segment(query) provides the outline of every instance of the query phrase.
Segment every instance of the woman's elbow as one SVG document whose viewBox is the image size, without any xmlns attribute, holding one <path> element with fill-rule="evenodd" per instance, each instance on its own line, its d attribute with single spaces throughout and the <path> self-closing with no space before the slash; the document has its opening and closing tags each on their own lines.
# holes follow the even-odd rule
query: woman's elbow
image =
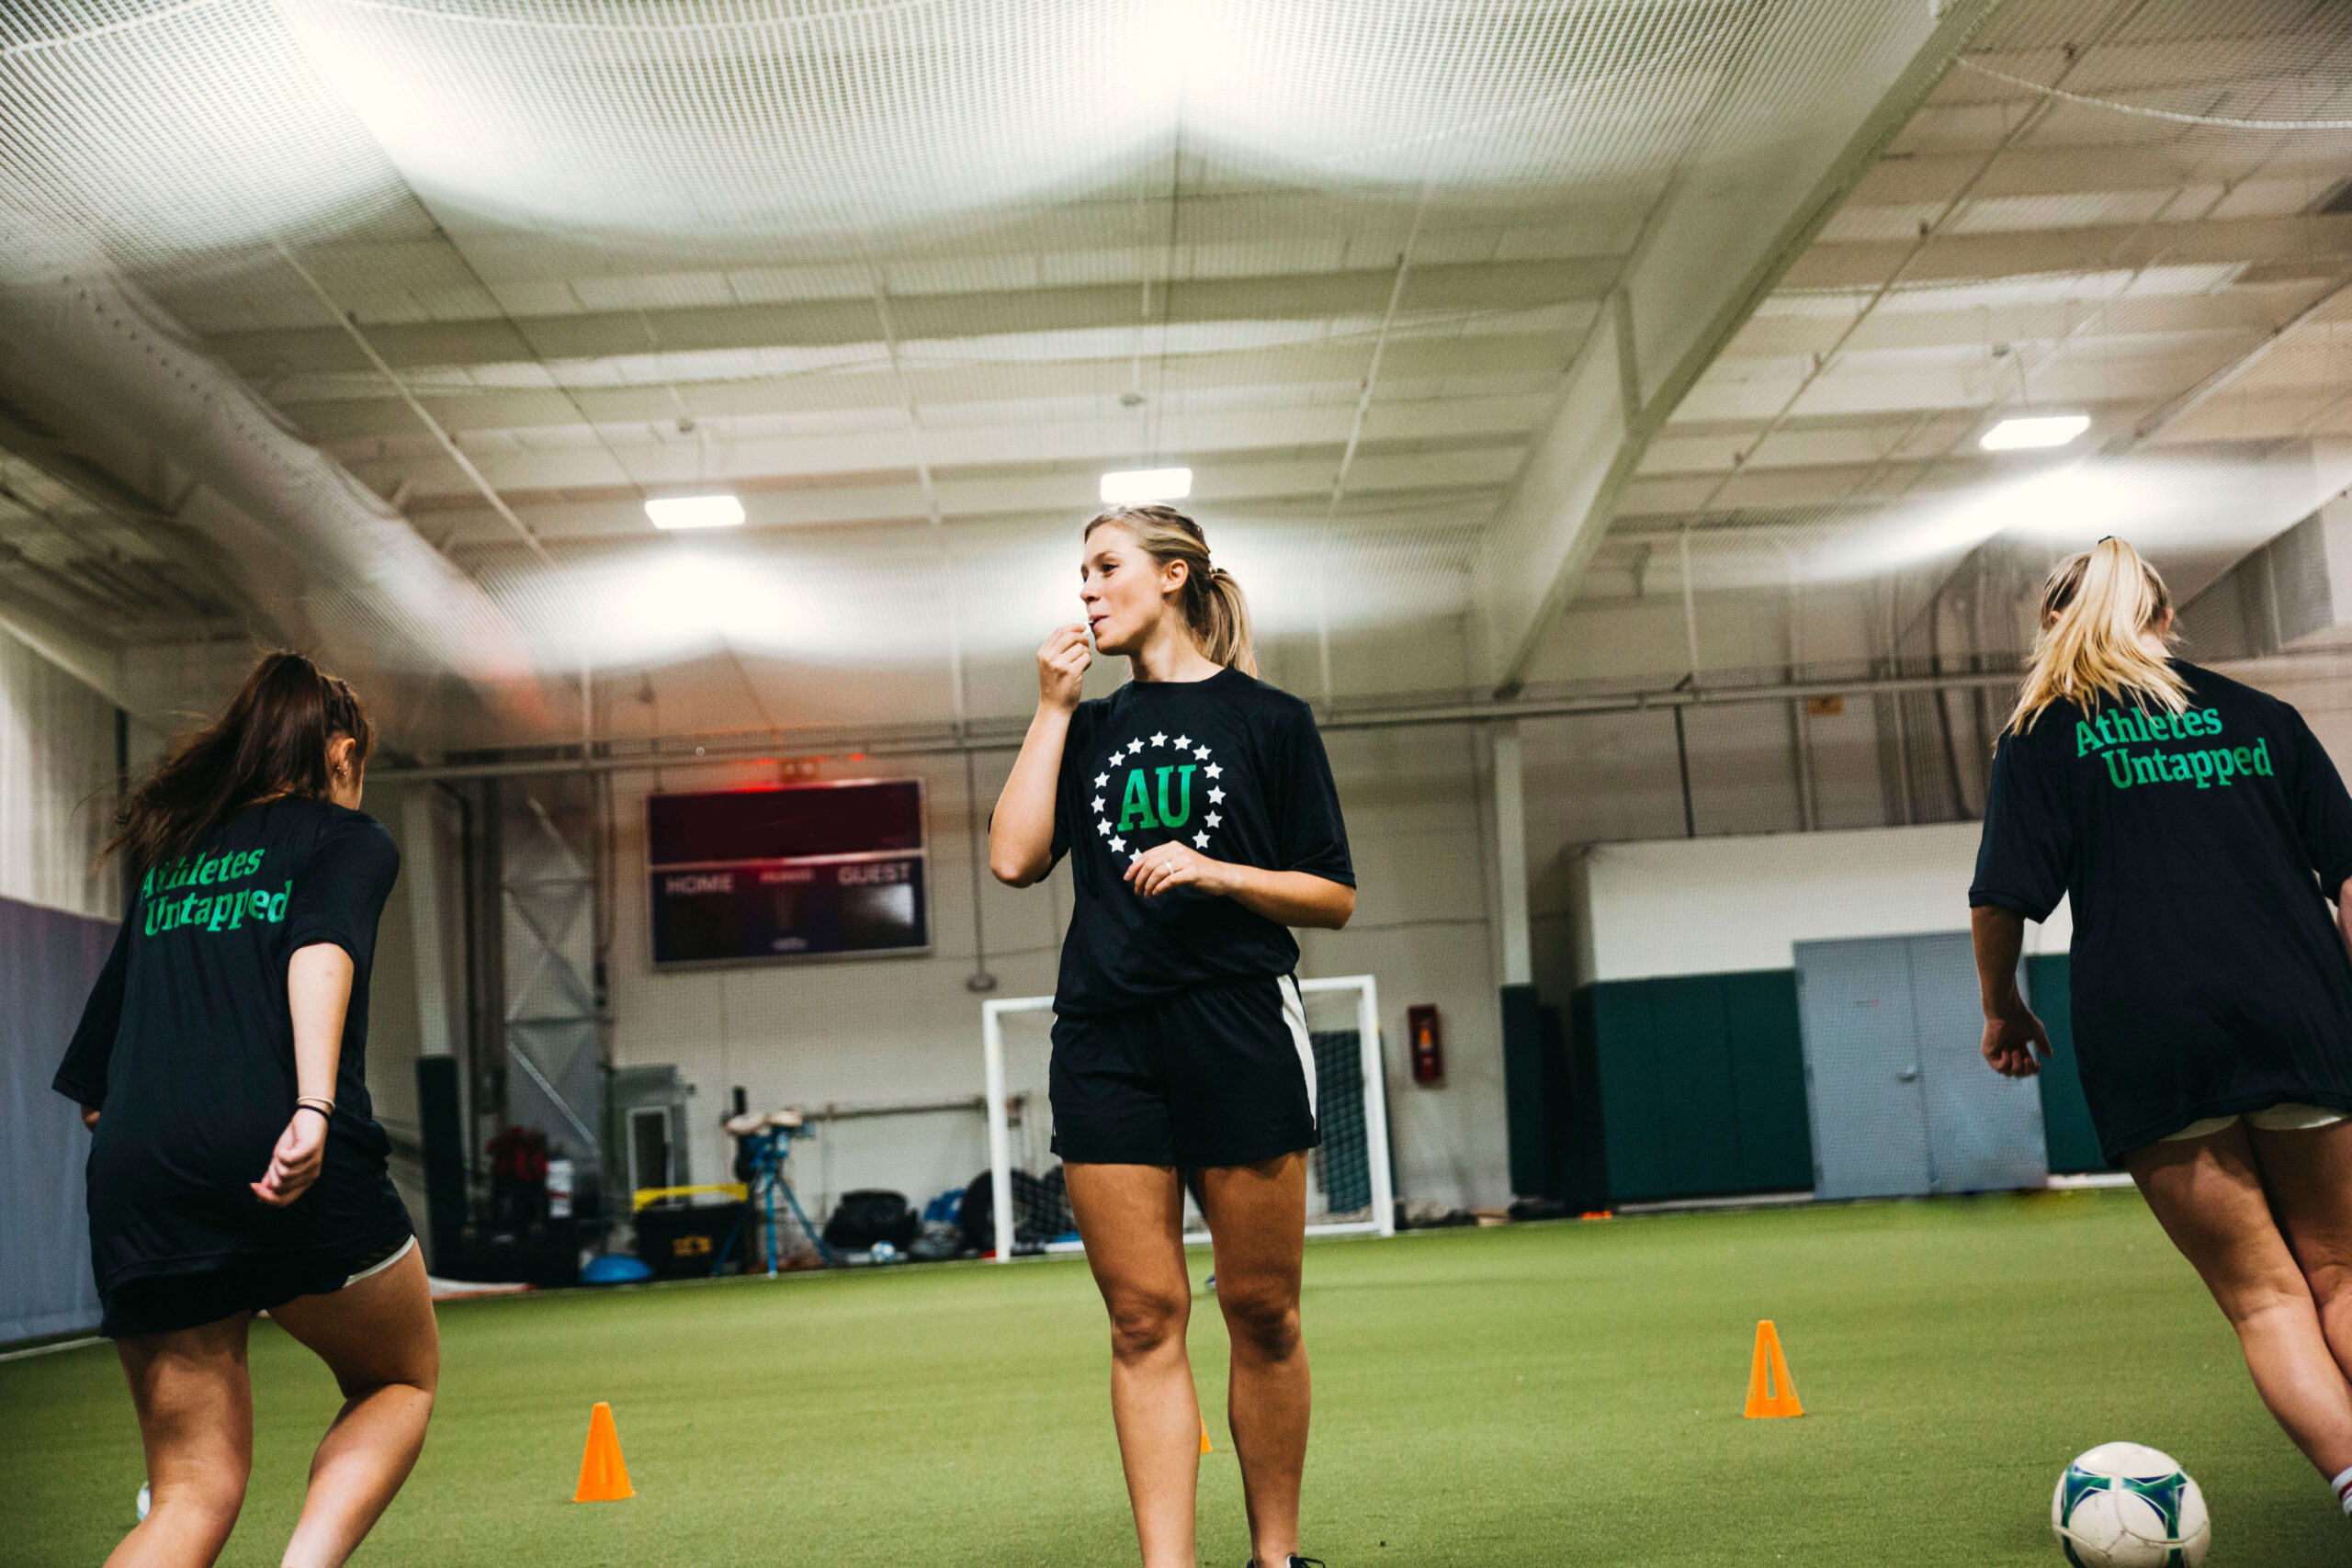
<svg viewBox="0 0 2352 1568">
<path fill-rule="evenodd" d="M 1015 888 L 1025 888 L 1042 878 L 1046 868 L 1030 859 L 1020 859 L 1008 852 L 991 853 L 989 861 L 990 874 L 1001 884 Z"/>
<path fill-rule="evenodd" d="M 1324 929 L 1334 931 L 1343 930 L 1351 919 L 1356 906 L 1355 889 L 1341 886 L 1337 897 L 1330 900 L 1325 913 Z"/>
</svg>

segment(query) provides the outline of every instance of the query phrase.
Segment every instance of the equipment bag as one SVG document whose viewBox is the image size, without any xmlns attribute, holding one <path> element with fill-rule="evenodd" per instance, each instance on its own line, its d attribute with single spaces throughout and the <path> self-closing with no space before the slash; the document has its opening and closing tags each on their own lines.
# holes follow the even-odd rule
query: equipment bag
<svg viewBox="0 0 2352 1568">
<path fill-rule="evenodd" d="M 824 1239 L 831 1247 L 862 1252 L 885 1240 L 902 1250 L 910 1244 L 921 1227 L 921 1218 L 901 1192 L 865 1189 L 843 1194 L 824 1226 Z"/>
</svg>

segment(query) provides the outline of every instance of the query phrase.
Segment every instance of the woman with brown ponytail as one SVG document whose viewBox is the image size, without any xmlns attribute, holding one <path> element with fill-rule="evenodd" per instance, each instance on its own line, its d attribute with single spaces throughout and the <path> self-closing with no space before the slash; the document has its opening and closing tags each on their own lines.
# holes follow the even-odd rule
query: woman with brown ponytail
<svg viewBox="0 0 2352 1568">
<path fill-rule="evenodd" d="M 1214 1243 L 1217 1298 L 1232 1343 L 1228 1413 L 1243 1478 L 1254 1564 L 1295 1565 L 1310 1387 L 1299 1322 L 1307 1151 L 1317 1144 L 1314 1060 L 1295 978 L 1295 926 L 1340 929 L 1354 910 L 1353 876 L 1333 779 L 1307 705 L 1256 680 L 1246 601 L 1191 518 L 1159 505 L 1111 509 L 1086 525 L 1080 574 L 1087 622 L 1057 629 L 1038 652 L 1041 702 L 990 823 L 991 870 L 1009 886 L 1029 886 L 1071 854 L 1076 900 L 1056 991 L 1050 1089 L 1057 1152 L 1088 1259 L 1112 1320 L 1114 1417 L 1146 1568 L 1193 1568 L 1200 1415 L 1184 1343 L 1192 1296 L 1182 1236 L 1186 1176 L 1193 1177 Z M 1096 652 L 1127 658 L 1131 680 L 1107 699 L 1080 701 L 1081 679 Z"/>
<path fill-rule="evenodd" d="M 87 1181 L 94 1271 L 141 1423 L 153 1506 L 107 1561 L 110 1568 L 202 1568 L 219 1556 L 240 1512 L 252 1457 L 252 1400 L 244 1359 L 249 1325 L 259 1310 L 328 1363 L 346 1400 L 314 1455 L 304 1508 L 282 1559 L 291 1568 L 342 1564 L 393 1497 L 417 1457 L 433 1402 L 439 1354 L 434 1312 L 408 1216 L 387 1175 L 388 1138 L 372 1117 L 364 1074 L 368 978 L 379 917 L 398 870 L 397 850 L 381 826 L 357 810 L 373 730 L 351 688 L 295 653 L 266 657 L 220 718 L 180 743 L 126 804 L 108 851 L 128 857 L 138 889 L 53 1086 L 80 1103 L 94 1134 Z"/>
<path fill-rule="evenodd" d="M 2073 902 L 2072 1015 L 2083 1088 L 2107 1158 L 2123 1166 L 2234 1327 L 2258 1393 L 2352 1514 L 2352 798 L 2301 716 L 2290 705 L 2167 654 L 2173 608 L 2161 578 L 2124 542 L 2111 538 L 2058 566 L 2043 591 L 2041 632 L 2021 699 L 1997 748 L 1972 903 L 1989 1065 L 2010 1077 L 2032 1076 L 2050 1046 L 2015 985 L 2024 919 L 2043 920 L 2064 896 Z"/>
</svg>

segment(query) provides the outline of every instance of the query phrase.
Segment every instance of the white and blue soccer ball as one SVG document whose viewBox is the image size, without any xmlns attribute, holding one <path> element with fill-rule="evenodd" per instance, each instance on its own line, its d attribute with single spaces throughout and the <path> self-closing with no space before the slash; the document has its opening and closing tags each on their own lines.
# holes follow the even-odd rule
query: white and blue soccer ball
<svg viewBox="0 0 2352 1568">
<path fill-rule="evenodd" d="M 2198 1568 L 2211 1546 L 2211 1523 L 2198 1483 L 2166 1453 L 2135 1443 L 2111 1441 L 2077 1457 L 2061 1475 L 2052 1499 L 2052 1522 L 2067 1562 L 2076 1568 Z"/>
<path fill-rule="evenodd" d="M 899 1255 L 897 1247 L 888 1240 L 875 1242 L 870 1252 L 870 1260 L 876 1264 L 887 1264 L 897 1260 Z"/>
</svg>

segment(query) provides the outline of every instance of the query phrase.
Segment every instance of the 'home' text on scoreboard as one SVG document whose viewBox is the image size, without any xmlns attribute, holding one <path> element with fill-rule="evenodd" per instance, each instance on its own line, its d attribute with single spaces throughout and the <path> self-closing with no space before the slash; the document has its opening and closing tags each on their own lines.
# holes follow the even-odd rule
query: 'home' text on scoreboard
<svg viewBox="0 0 2352 1568">
<path fill-rule="evenodd" d="M 658 965 L 781 959 L 919 954 L 929 951 L 923 795 L 921 780 L 841 781 L 694 794 L 655 794 L 647 800 L 653 962 Z"/>
</svg>

